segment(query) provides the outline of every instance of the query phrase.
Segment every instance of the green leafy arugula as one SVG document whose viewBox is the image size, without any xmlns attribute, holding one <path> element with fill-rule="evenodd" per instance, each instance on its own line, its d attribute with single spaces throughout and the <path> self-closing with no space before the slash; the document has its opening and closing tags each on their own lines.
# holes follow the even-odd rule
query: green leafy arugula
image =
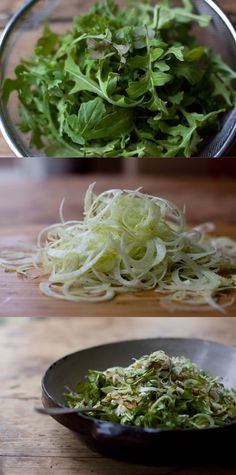
<svg viewBox="0 0 236 475">
<path fill-rule="evenodd" d="M 207 27 L 211 20 L 208 16 L 194 14 L 191 0 L 182 0 L 182 7 L 173 7 L 171 0 L 164 0 L 153 7 L 150 0 L 144 2 L 130 1 L 125 9 L 118 7 L 113 0 L 96 3 L 87 13 L 74 18 L 72 30 L 63 36 L 53 32 L 46 23 L 42 36 L 38 41 L 32 56 L 21 60 L 15 71 L 16 78 L 5 80 L 2 91 L 3 99 L 7 103 L 12 92 L 17 91 L 19 99 L 20 129 L 23 133 L 31 132 L 31 146 L 44 150 L 46 155 L 93 157 L 171 157 L 182 156 L 189 157 L 197 153 L 208 134 L 220 128 L 220 115 L 235 106 L 236 95 L 231 82 L 236 78 L 236 73 L 229 68 L 218 54 L 199 44 L 190 27 L 195 23 L 200 27 Z"/>
</svg>

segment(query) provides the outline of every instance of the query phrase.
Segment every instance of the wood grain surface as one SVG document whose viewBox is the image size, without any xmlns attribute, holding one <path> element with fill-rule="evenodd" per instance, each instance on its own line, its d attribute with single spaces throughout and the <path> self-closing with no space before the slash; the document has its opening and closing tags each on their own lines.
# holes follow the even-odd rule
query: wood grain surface
<svg viewBox="0 0 236 475">
<path fill-rule="evenodd" d="M 0 7 L 0 33 L 3 28 L 7 22 L 11 17 L 26 1 L 24 0 L 1 0 Z M 232 21 L 236 25 L 236 4 L 235 0 L 218 0 L 217 4 L 218 3 L 221 7 L 230 17 Z M 0 157 L 11 156 L 13 155 L 13 153 L 8 146 L 5 141 L 0 131 Z M 236 156 L 236 144 L 228 153 L 229 156 Z M 82 4 L 82 2 L 79 3 Z M 27 47 L 27 45 L 24 46 Z"/>
<path fill-rule="evenodd" d="M 97 181 L 96 191 L 100 192 L 110 188 L 128 188 L 133 189 L 142 186 L 145 192 L 167 198 L 182 207 L 186 204 L 187 210 L 187 222 L 191 225 L 195 225 L 212 220 L 216 225 L 216 233 L 220 235 L 227 235 L 236 238 L 236 193 L 235 180 L 209 178 L 201 179 L 192 177 L 180 178 L 167 178 L 155 176 L 143 176 L 129 177 L 125 175 L 109 176 L 90 175 L 77 177 L 70 176 L 38 182 L 29 182 L 11 185 L 7 183 L 0 188 L 0 249 L 26 249 L 33 248 L 38 233 L 44 226 L 58 222 L 58 211 L 62 198 L 66 198 L 64 213 L 66 219 L 78 219 L 82 217 L 83 202 L 84 194 L 90 182 Z M 104 316 L 168 316 L 172 315 L 167 309 L 163 309 L 158 302 L 156 293 L 152 291 L 121 295 L 109 302 L 94 304 L 83 303 L 77 304 L 45 297 L 40 291 L 37 280 L 19 278 L 14 274 L 0 271 L 0 316 Z M 217 311 L 196 309 L 195 314 L 199 316 L 215 316 Z M 175 311 L 175 315 L 184 316 L 190 316 L 195 310 Z M 236 316 L 236 302 L 225 313 L 229 316 Z"/>
<path fill-rule="evenodd" d="M 88 319 L 67 317 L 59 319 L 55 318 L 45 319 L 0 319 L 0 383 L 1 387 L 0 398 L 1 407 L 0 418 L 0 462 L 2 466 L 1 475 L 43 475 L 47 474 L 58 475 L 175 475 L 235 475 L 235 468 L 217 467 L 193 467 L 176 467 L 150 468 L 127 464 L 103 457 L 87 448 L 72 432 L 56 423 L 52 418 L 42 416 L 34 412 L 34 407 L 39 406 L 41 397 L 40 381 L 44 372 L 52 362 L 68 353 L 95 345 L 133 338 L 158 337 L 162 336 L 189 337 L 208 339 L 236 345 L 236 330 L 235 319 L 231 318 L 200 319 L 196 318 L 186 319 L 180 318 L 174 319 L 127 318 L 124 326 L 124 318 L 92 318 Z"/>
</svg>

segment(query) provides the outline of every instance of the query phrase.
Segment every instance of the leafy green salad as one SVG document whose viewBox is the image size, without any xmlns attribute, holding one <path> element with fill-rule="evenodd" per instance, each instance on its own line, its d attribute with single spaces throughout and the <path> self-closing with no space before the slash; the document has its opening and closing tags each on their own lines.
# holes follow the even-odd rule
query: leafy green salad
<svg viewBox="0 0 236 475">
<path fill-rule="evenodd" d="M 147 428 L 178 428 L 183 429 L 213 427 L 219 426 L 236 421 L 236 391 L 225 388 L 218 378 L 213 377 L 201 370 L 186 357 L 170 357 L 163 351 L 157 351 L 151 354 L 146 355 L 136 360 L 128 367 L 115 367 L 102 371 L 89 370 L 84 381 L 79 383 L 74 392 L 70 391 L 64 396 L 66 405 L 72 408 L 81 408 L 88 407 L 99 409 L 94 416 L 102 420 L 114 422 L 129 426 L 135 426 Z"/>
<path fill-rule="evenodd" d="M 64 34 L 55 33 L 46 23 L 42 37 L 38 41 L 31 57 L 23 58 L 15 69 L 16 79 L 6 79 L 3 88 L 3 99 L 7 102 L 12 91 L 17 91 L 19 99 L 20 129 L 23 133 L 31 132 L 31 146 L 42 149 L 47 156 L 104 157 L 172 157 L 181 156 L 190 157 L 198 152 L 205 138 L 220 128 L 220 115 L 235 105 L 235 93 L 232 87 L 232 81 L 236 75 L 219 55 L 200 43 L 191 29 L 193 23 L 205 29 L 212 19 L 208 16 L 195 14 L 191 0 L 182 0 L 182 7 L 175 7 L 171 0 L 165 0 L 154 5 L 148 0 L 144 2 L 130 1 L 126 7 L 121 8 L 112 0 L 95 4 L 88 12 L 74 18 L 71 31 Z"/>
</svg>

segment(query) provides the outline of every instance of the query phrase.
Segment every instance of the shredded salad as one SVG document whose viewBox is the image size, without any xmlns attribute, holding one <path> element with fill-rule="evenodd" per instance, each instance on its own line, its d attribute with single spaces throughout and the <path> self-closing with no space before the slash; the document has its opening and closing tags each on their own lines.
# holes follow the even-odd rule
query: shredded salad
<svg viewBox="0 0 236 475">
<path fill-rule="evenodd" d="M 65 221 L 63 217 L 63 202 L 60 209 L 61 222 L 43 229 L 38 236 L 37 249 L 32 254 L 16 253 L 15 257 L 10 251 L 0 254 L 0 264 L 8 270 L 12 269 L 26 276 L 35 268 L 36 275 L 46 277 L 40 284 L 41 291 L 48 296 L 76 302 L 86 301 L 97 302 L 112 300 L 117 294 L 147 290 L 154 290 L 161 304 L 171 310 L 174 306 L 189 305 L 192 309 L 206 306 L 221 310 L 232 303 L 232 299 L 226 295 L 226 302 L 219 302 L 219 296 L 236 287 L 236 241 L 226 237 L 215 237 L 206 233 L 213 228 L 210 223 L 190 229 L 186 227 L 185 212 L 166 199 L 146 194 L 139 190 L 112 189 L 96 195 L 94 191 L 95 184 L 91 184 L 86 192 L 84 204 L 84 216 L 82 220 Z"/>
<path fill-rule="evenodd" d="M 137 359 L 129 367 L 113 367 L 103 371 L 89 370 L 84 381 L 78 384 L 75 391 L 70 391 L 64 395 L 66 406 L 80 408 L 89 407 L 99 409 L 95 417 L 102 420 L 114 422 L 124 425 L 148 428 L 178 428 L 183 429 L 213 427 L 219 426 L 236 421 L 236 391 L 228 389 L 216 378 L 201 370 L 190 360 L 184 357 L 170 357 L 163 351 L 158 351 Z"/>
</svg>

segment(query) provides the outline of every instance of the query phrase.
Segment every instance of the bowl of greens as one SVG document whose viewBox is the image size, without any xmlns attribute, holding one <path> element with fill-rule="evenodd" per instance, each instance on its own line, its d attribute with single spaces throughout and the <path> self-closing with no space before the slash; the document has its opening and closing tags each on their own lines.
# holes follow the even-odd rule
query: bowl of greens
<svg viewBox="0 0 236 475">
<path fill-rule="evenodd" d="M 96 3 L 92 2 L 56 0 L 30 0 L 11 21 L 3 34 L 0 47 L 1 93 L 0 108 L 2 133 L 16 156 L 123 157 L 187 157 L 196 156 L 215 157 L 222 156 L 234 141 L 236 130 L 236 116 L 234 82 L 235 78 L 236 34 L 229 20 L 212 0 L 194 0 L 147 2 L 134 1 L 115 3 L 115 0 L 106 0 Z"/>
<path fill-rule="evenodd" d="M 42 383 L 43 403 L 45 407 L 63 407 L 78 408 L 78 413 L 52 416 L 60 423 L 77 433 L 89 446 L 105 455 L 138 463 L 169 466 L 173 464 L 193 463 L 232 461 L 234 453 L 232 449 L 236 431 L 236 349 L 219 343 L 193 339 L 171 338 L 154 338 L 150 339 L 124 341 L 91 348 L 68 355 L 52 364 L 44 375 Z M 87 407 L 97 409 L 94 413 L 81 414 L 79 410 Z"/>
</svg>

